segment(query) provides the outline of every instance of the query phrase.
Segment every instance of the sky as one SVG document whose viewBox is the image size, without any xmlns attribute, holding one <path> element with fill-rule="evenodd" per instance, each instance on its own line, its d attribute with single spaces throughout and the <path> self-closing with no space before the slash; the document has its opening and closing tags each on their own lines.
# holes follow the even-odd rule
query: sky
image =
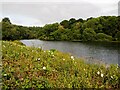
<svg viewBox="0 0 120 90">
<path fill-rule="evenodd" d="M 7 17 L 10 19 L 13 24 L 21 25 L 26 26 L 43 26 L 46 24 L 54 23 L 59 22 L 60 22 L 65 19 L 75 18 L 77 19 L 81 18 L 86 19 L 90 17 L 109 16 L 117 16 L 118 14 L 118 4 L 119 0 L 1 0 L 0 3 L 0 20 L 2 20 L 2 18 Z"/>
</svg>

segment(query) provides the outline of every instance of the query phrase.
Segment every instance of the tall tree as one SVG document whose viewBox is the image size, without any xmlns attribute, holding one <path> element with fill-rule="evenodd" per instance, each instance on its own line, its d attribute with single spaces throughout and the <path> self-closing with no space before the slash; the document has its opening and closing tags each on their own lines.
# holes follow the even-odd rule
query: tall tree
<svg viewBox="0 0 120 90">
<path fill-rule="evenodd" d="M 84 41 L 92 41 L 96 40 L 96 32 L 91 28 L 86 28 L 83 32 L 83 36 L 82 37 Z"/>
<path fill-rule="evenodd" d="M 6 17 L 2 19 L 2 22 L 6 22 L 10 24 L 11 24 L 10 19 L 7 17 Z"/>
</svg>

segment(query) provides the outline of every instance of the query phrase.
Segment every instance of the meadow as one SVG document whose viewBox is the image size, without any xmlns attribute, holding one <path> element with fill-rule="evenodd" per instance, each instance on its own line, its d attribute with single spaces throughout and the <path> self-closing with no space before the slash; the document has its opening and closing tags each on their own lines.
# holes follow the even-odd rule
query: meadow
<svg viewBox="0 0 120 90">
<path fill-rule="evenodd" d="M 13 89 L 11 90 L 18 89 L 26 88 L 30 89 L 47 88 L 120 88 L 119 80 L 120 78 L 120 74 L 118 65 L 111 65 L 108 67 L 104 66 L 106 65 L 94 64 L 86 63 L 85 60 L 81 59 L 82 58 L 77 58 L 69 54 L 60 52 L 56 50 L 53 49 L 49 50 L 42 50 L 41 48 L 29 47 L 28 47 L 24 45 L 18 41 L 2 41 L 2 89 Z"/>
</svg>

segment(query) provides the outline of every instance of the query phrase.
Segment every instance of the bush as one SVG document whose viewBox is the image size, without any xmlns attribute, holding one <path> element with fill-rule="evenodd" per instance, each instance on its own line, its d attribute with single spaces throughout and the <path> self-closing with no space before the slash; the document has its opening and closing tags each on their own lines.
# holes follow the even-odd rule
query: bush
<svg viewBox="0 0 120 90">
<path fill-rule="evenodd" d="M 83 32 L 83 40 L 86 41 L 94 41 L 96 36 L 96 32 L 91 28 L 86 28 Z"/>
<path fill-rule="evenodd" d="M 117 32 L 116 36 L 115 36 L 119 42 L 120 40 L 120 31 L 118 32 Z"/>
<path fill-rule="evenodd" d="M 96 36 L 97 40 L 100 41 L 112 41 L 112 36 L 104 34 L 105 33 L 98 33 Z"/>
</svg>

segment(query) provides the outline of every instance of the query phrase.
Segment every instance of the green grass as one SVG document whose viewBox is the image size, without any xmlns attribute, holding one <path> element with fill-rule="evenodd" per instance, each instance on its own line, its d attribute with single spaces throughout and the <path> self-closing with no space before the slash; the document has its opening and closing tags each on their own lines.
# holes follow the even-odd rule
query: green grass
<svg viewBox="0 0 120 90">
<path fill-rule="evenodd" d="M 23 45 L 17 41 L 14 42 L 10 41 L 2 41 L 2 88 L 3 90 L 6 89 L 12 89 L 31 88 L 35 88 L 33 89 L 40 88 L 119 88 L 119 81 L 120 75 L 118 71 L 118 65 L 112 65 L 108 68 L 107 69 L 104 65 L 90 64 L 85 63 L 84 60 L 76 58 L 68 54 L 63 53 L 55 50 L 53 50 L 55 49 L 46 51 L 39 49 L 41 48 L 27 47 Z"/>
</svg>

